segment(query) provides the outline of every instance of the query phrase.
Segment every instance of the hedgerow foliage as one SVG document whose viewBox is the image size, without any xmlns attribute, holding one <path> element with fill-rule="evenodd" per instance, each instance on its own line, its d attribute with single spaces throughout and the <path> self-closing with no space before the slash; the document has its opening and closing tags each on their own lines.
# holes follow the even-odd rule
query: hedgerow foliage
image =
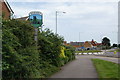
<svg viewBox="0 0 120 80">
<path fill-rule="evenodd" d="M 3 70 L 3 77 L 12 78 L 19 78 L 17 77 L 21 78 L 30 77 L 35 77 L 40 74 L 39 71 L 39 53 L 36 46 L 35 47 L 35 42 L 33 38 L 34 34 L 34 30 L 33 27 L 29 26 L 28 23 L 14 20 L 10 20 L 12 21 L 3 21 L 3 34 L 2 39 L 3 37 L 2 46 L 3 44 L 2 52 Z"/>
<path fill-rule="evenodd" d="M 74 49 L 71 47 L 70 47 L 63 46 L 63 43 L 64 39 L 51 31 L 48 29 L 43 30 L 45 31 L 38 32 L 38 38 L 37 45 L 36 47 L 36 43 L 34 40 L 34 29 L 30 24 L 30 23 L 26 21 L 10 20 L 3 20 L 2 25 L 3 23 L 2 33 L 3 31 L 2 38 L 3 38 L 2 41 L 3 48 L 2 49 L 2 66 L 3 78 L 13 78 L 11 79 L 20 78 L 41 78 L 50 76 L 50 75 L 59 70 L 60 67 L 69 61 L 73 60 L 75 58 L 74 53 Z M 59 56 L 62 54 L 64 57 Z M 63 48 L 60 47 L 64 47 L 64 51 Z"/>
</svg>

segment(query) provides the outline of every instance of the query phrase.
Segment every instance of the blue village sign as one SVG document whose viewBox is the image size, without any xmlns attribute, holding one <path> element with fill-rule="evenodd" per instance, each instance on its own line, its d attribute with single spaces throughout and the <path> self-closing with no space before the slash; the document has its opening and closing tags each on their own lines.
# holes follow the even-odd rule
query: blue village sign
<svg viewBox="0 0 120 80">
<path fill-rule="evenodd" d="M 36 27 L 41 27 L 43 23 L 43 14 L 41 12 L 37 11 L 33 11 L 29 13 L 29 21 L 30 21 L 32 26 L 38 28 Z"/>
</svg>

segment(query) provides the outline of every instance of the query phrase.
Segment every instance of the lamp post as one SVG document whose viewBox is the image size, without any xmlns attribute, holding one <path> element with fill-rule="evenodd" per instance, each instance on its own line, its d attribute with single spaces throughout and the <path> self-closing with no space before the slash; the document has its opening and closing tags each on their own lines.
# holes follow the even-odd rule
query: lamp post
<svg viewBox="0 0 120 80">
<path fill-rule="evenodd" d="M 65 13 L 67 12 L 56 11 L 55 15 L 56 13 L 56 35 L 57 33 L 57 14 L 61 12 L 61 13 Z"/>
</svg>

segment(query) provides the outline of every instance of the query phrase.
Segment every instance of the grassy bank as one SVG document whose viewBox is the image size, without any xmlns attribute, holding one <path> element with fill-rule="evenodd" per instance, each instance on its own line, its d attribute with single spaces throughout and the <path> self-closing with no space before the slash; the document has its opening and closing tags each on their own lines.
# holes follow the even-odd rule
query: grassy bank
<svg viewBox="0 0 120 80">
<path fill-rule="evenodd" d="M 92 53 L 101 52 L 103 51 L 97 50 L 87 50 L 85 51 L 76 51 L 76 53 Z"/>
<path fill-rule="evenodd" d="M 118 78 L 118 74 L 120 74 L 118 72 L 120 71 L 118 71 L 120 66 L 118 66 L 118 64 L 111 62 L 103 60 L 97 59 L 92 59 L 93 62 L 95 66 L 98 73 L 99 78 Z"/>
</svg>

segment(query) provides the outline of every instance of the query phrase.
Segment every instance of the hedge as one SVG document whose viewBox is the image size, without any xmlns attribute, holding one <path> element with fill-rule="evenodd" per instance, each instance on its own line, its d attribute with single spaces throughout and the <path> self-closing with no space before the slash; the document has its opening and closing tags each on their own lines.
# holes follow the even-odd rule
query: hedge
<svg viewBox="0 0 120 80">
<path fill-rule="evenodd" d="M 3 79 L 8 79 L 8 78 L 12 79 L 25 78 L 43 78 L 48 77 L 54 73 L 58 71 L 59 71 L 60 67 L 67 63 L 67 62 L 72 60 L 75 59 L 74 50 L 74 48 L 69 46 L 64 46 L 63 44 L 64 38 L 58 35 L 53 33 L 50 29 L 46 29 L 38 32 L 38 38 L 37 45 L 36 47 L 36 43 L 34 40 L 34 29 L 30 24 L 30 23 L 26 21 L 12 20 L 3 20 L 2 23 L 2 33 L 3 31 L 2 38 L 2 46 L 3 44 L 2 51 L 2 70 L 3 74 L 2 75 Z M 65 56 L 63 57 L 59 56 L 61 55 Z M 64 49 L 64 50 L 61 49 L 65 48 Z"/>
</svg>

